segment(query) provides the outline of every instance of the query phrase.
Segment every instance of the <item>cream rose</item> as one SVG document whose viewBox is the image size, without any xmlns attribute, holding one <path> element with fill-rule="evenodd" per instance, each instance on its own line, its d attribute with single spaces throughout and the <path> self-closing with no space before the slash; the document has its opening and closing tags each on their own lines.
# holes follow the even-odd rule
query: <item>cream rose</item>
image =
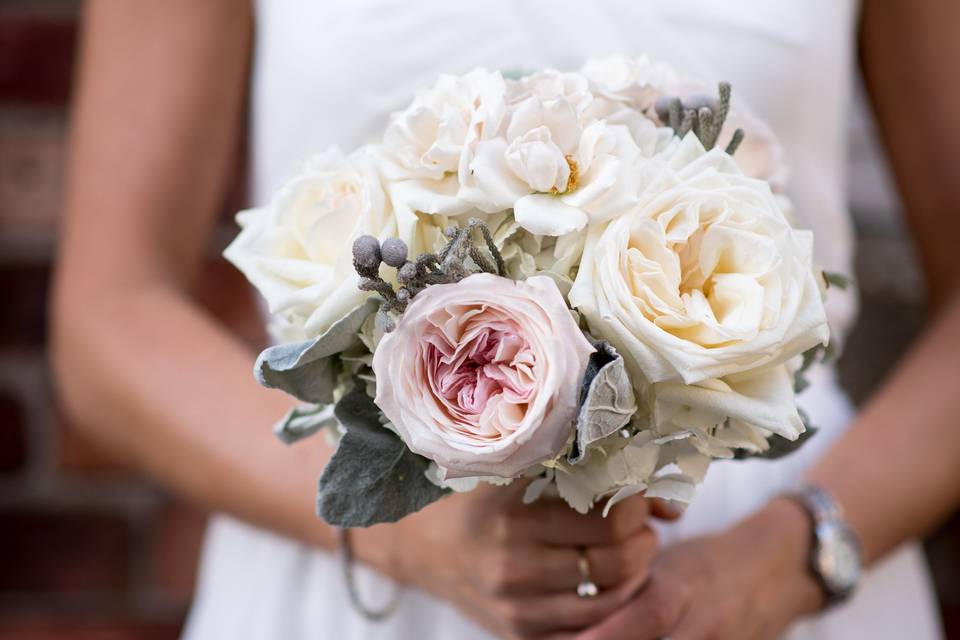
<svg viewBox="0 0 960 640">
<path fill-rule="evenodd" d="M 350 249 L 352 240 L 363 233 L 385 238 L 396 234 L 396 224 L 390 211 L 369 149 L 361 149 L 348 157 L 333 148 L 310 160 L 299 175 L 281 189 L 267 206 L 242 212 L 237 216 L 242 231 L 226 250 L 224 256 L 241 270 L 267 301 L 270 312 L 290 324 L 303 327 L 307 337 L 318 335 L 367 296 L 357 288 L 357 276 L 352 267 Z"/>
<path fill-rule="evenodd" d="M 514 477 L 536 464 L 558 456 L 572 435 L 582 380 L 592 348 L 580 331 L 554 282 L 546 277 L 532 277 L 521 283 L 487 274 L 475 274 L 455 284 L 430 286 L 415 297 L 393 331 L 380 342 L 372 362 L 377 381 L 376 402 L 410 449 L 435 461 L 449 477 L 493 476 Z"/>
<path fill-rule="evenodd" d="M 812 233 L 792 229 L 767 184 L 744 176 L 730 156 L 717 148 L 707 153 L 691 133 L 662 167 L 662 175 L 652 184 L 634 210 L 604 227 L 591 230 L 569 301 L 585 314 L 592 332 L 610 341 L 625 358 L 636 383 L 678 380 L 691 384 L 780 362 L 828 340 L 829 334 L 820 290 L 812 264 Z"/>
<path fill-rule="evenodd" d="M 773 433 L 793 441 L 806 429 L 797 409 L 793 373 L 795 368 L 784 363 L 724 377 L 707 379 L 691 385 L 675 381 L 656 383 L 649 387 L 647 397 L 651 411 L 651 423 L 657 434 L 662 436 L 688 432 L 691 444 L 703 454 L 712 457 L 732 457 L 734 449 L 744 449 L 756 452 L 768 449 L 767 438 Z"/>
</svg>

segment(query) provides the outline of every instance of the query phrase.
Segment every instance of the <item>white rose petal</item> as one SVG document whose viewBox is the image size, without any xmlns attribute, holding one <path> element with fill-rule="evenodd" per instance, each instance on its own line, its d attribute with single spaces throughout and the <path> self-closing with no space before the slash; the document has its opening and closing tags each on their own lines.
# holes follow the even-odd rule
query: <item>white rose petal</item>
<svg viewBox="0 0 960 640">
<path fill-rule="evenodd" d="M 519 179 L 527 183 L 532 190 L 538 192 L 562 192 L 566 190 L 570 175 L 570 166 L 562 150 L 552 140 L 550 130 L 546 127 L 536 127 L 517 138 L 506 148 L 505 155 L 507 165 Z"/>
<path fill-rule="evenodd" d="M 464 143 L 479 130 L 488 129 L 490 134 L 479 134 L 481 138 L 493 137 L 504 114 L 504 100 L 505 84 L 500 73 L 477 69 L 463 76 L 441 75 L 434 87 L 418 93 L 412 104 L 405 110 L 393 114 L 384 136 L 384 147 L 391 162 L 386 167 L 390 179 L 423 178 L 437 180 L 457 171 Z"/>
<path fill-rule="evenodd" d="M 790 440 L 797 438 L 805 429 L 797 410 L 792 374 L 786 365 L 780 364 L 718 379 L 712 379 L 689 385 L 674 381 L 653 384 L 649 392 L 652 400 L 653 427 L 660 433 L 668 433 L 680 429 L 691 429 L 703 433 L 722 426 L 728 418 L 749 426 L 780 435 Z"/>
<path fill-rule="evenodd" d="M 242 231 L 224 253 L 225 257 L 241 270 L 266 299 L 270 312 L 284 318 L 286 323 L 304 327 L 305 336 L 318 335 L 368 295 L 357 289 L 357 278 L 351 264 L 350 249 L 353 239 L 364 233 L 386 238 L 395 233 L 395 223 L 391 216 L 369 149 L 362 149 L 347 158 L 335 147 L 309 161 L 301 174 L 284 186 L 267 206 L 238 214 Z"/>
<path fill-rule="evenodd" d="M 782 362 L 829 339 L 826 317 L 812 262 L 812 235 L 792 229 L 767 184 L 744 176 L 728 155 L 717 149 L 707 153 L 693 135 L 688 135 L 629 214 L 591 231 L 569 301 L 584 313 L 593 332 L 611 342 L 626 360 L 635 382 L 681 380 L 688 384 Z"/>
</svg>

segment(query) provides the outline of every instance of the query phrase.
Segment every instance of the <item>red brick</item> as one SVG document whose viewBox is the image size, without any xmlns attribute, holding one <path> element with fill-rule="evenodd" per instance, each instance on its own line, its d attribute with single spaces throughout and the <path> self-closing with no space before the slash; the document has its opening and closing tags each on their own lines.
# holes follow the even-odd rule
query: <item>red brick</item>
<svg viewBox="0 0 960 640">
<path fill-rule="evenodd" d="M 25 419 L 19 399 L 13 392 L 6 390 L 0 390 L 0 473 L 9 474 L 20 470 L 25 466 L 28 454 Z"/>
<path fill-rule="evenodd" d="M 0 514 L 0 594 L 13 595 L 48 592 L 64 593 L 71 592 L 123 592 L 129 587 L 129 559 L 131 547 L 130 527 L 123 516 L 106 512 L 70 510 L 7 509 Z"/>
<path fill-rule="evenodd" d="M 149 586 L 184 602 L 188 602 L 193 592 L 197 566 L 207 520 L 206 514 L 179 504 L 170 504 L 158 513 L 151 531 L 148 574 Z"/>
<path fill-rule="evenodd" d="M 0 102 L 6 103 L 39 105 L 64 104 L 69 98 L 72 80 L 74 52 L 76 41 L 76 21 L 68 17 L 42 17 L 31 15 L 3 15 L 0 21 Z"/>
<path fill-rule="evenodd" d="M 47 290 L 50 270 L 46 264 L 2 264 L 0 268 L 0 300 L 4 300 L 4 312 L 0 314 L 0 347 L 15 346 L 39 346 L 44 342 L 46 331 Z"/>
<path fill-rule="evenodd" d="M 54 245 L 63 186 L 63 160 L 65 141 L 65 113 L 61 110 L 0 110 L 0 240 L 5 254 L 9 255 L 15 250 L 22 254 L 25 250 L 49 253 Z"/>
<path fill-rule="evenodd" d="M 182 621 L 141 622 L 137 621 L 92 621 L 61 619 L 52 620 L 0 621 L 0 640 L 176 640 L 181 635 Z"/>
</svg>

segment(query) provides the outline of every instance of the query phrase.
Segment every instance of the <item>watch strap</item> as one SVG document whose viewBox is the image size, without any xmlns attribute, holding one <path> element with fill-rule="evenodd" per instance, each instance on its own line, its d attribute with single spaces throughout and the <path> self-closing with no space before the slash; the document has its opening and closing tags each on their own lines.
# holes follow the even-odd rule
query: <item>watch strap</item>
<svg viewBox="0 0 960 640">
<path fill-rule="evenodd" d="M 785 495 L 801 505 L 810 518 L 811 528 L 811 541 L 809 570 L 825 594 L 825 607 L 829 608 L 846 600 L 851 594 L 853 589 L 838 590 L 831 587 L 831 582 L 821 571 L 817 561 L 817 556 L 824 542 L 821 534 L 824 527 L 841 527 L 851 533 L 856 539 L 856 534 L 844 519 L 842 508 L 827 490 L 815 485 L 807 484 Z M 856 540 L 858 548 L 860 540 Z"/>
<path fill-rule="evenodd" d="M 843 520 L 843 512 L 841 507 L 825 489 L 815 485 L 807 484 L 792 492 L 790 496 L 802 503 L 812 520 L 814 524 L 834 520 Z"/>
</svg>

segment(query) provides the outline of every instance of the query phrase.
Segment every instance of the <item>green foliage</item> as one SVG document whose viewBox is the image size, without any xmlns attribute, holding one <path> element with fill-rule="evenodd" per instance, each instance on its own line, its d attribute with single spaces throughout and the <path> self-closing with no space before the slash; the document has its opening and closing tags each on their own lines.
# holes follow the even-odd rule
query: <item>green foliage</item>
<svg viewBox="0 0 960 640">
<path fill-rule="evenodd" d="M 346 428 L 337 450 L 326 467 L 319 481 L 317 504 L 318 515 L 331 525 L 342 527 L 364 527 L 380 523 L 394 522 L 424 507 L 449 493 L 430 482 L 425 474 L 430 461 L 411 452 L 396 434 L 380 423 L 381 412 L 374 402 L 365 392 L 363 386 L 359 384 L 337 403 L 334 412 L 337 420 Z"/>
<path fill-rule="evenodd" d="M 309 436 L 324 428 L 335 426 L 336 422 L 332 414 L 332 408 L 328 405 L 302 405 L 293 408 L 279 421 L 274 425 L 274 433 L 284 444 L 291 444 Z"/>
<path fill-rule="evenodd" d="M 847 290 L 851 284 L 851 280 L 847 277 L 839 273 L 823 271 L 823 277 L 828 286 L 833 286 L 843 290 Z"/>
<path fill-rule="evenodd" d="M 255 365 L 254 374 L 260 384 L 269 388 L 278 388 L 305 402 L 317 404 L 331 404 L 334 399 L 333 392 L 336 385 L 339 366 L 336 356 L 359 342 L 358 333 L 366 318 L 377 310 L 376 300 L 368 299 L 365 303 L 355 308 L 315 339 L 301 342 L 284 344 L 271 347 L 261 353 Z"/>
</svg>

